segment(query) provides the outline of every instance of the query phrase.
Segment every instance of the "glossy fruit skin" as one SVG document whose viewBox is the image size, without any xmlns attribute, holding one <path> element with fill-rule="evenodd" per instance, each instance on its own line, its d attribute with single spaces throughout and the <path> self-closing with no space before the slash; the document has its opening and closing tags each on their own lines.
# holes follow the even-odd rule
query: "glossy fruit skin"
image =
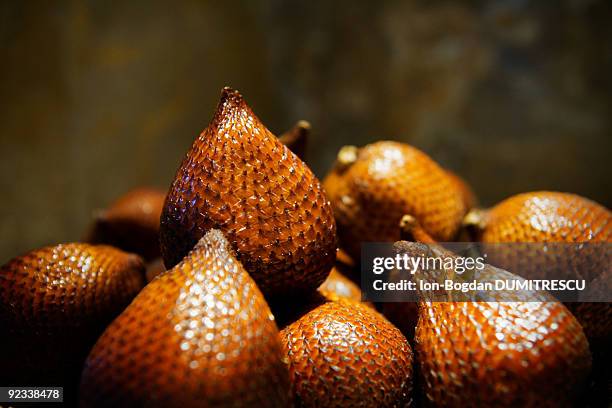
<svg viewBox="0 0 612 408">
<path fill-rule="evenodd" d="M 184 256 L 204 233 L 214 227 L 224 232 L 244 267 L 253 277 L 266 296 L 296 292 L 314 291 L 325 279 L 334 262 L 336 250 L 336 229 L 331 207 L 318 180 L 306 165 L 268 130 L 253 113 L 238 92 L 225 87 L 216 113 L 211 123 L 194 143 L 180 167 L 170 188 L 162 214 L 160 237 L 164 261 L 167 267 L 172 267 Z"/>
<path fill-rule="evenodd" d="M 426 401 L 434 407 L 556 407 L 571 406 L 580 391 L 590 370 L 590 358 L 588 344 L 579 324 L 573 316 L 562 304 L 555 302 L 425 302 L 420 304 L 419 319 L 415 336 L 415 348 L 420 367 Z"/>
<path fill-rule="evenodd" d="M 127 193 L 114 202 L 106 209 L 98 213 L 87 239 L 91 243 L 112 245 L 123 250 L 141 255 L 147 261 L 161 256 L 159 244 L 159 231 L 160 217 L 165 198 L 165 192 L 150 188 L 138 188 Z"/>
<path fill-rule="evenodd" d="M 486 212 L 484 219 L 484 225 L 479 238 L 484 242 L 492 243 L 507 242 L 612 242 L 612 213 L 604 207 L 588 199 L 573 194 L 556 192 L 541 191 L 516 195 L 503 201 Z"/>
<path fill-rule="evenodd" d="M 398 223 L 403 215 L 409 214 L 417 218 L 425 230 L 437 240 L 446 241 L 453 239 L 459 229 L 461 221 L 467 210 L 460 191 L 455 183 L 442 168 L 423 152 L 406 144 L 389 141 L 380 141 L 358 149 L 354 162 L 345 164 L 339 162 L 324 181 L 324 186 L 332 204 L 338 227 L 338 233 L 341 247 L 354 259 L 360 259 L 360 245 L 364 242 L 393 242 L 399 239 Z"/>
<path fill-rule="evenodd" d="M 62 385 L 67 388 L 77 384 L 82 365 L 88 352 L 104 329 L 129 303 L 144 285 L 144 265 L 140 257 L 108 246 L 71 243 L 45 247 L 15 258 L 0 268 L 0 325 L 2 332 L 0 336 L 0 345 L 3 355 L 0 373 L 0 385 Z M 66 389 L 66 400 L 75 397 Z"/>
<path fill-rule="evenodd" d="M 148 284 L 124 312 L 108 327 L 91 352 L 85 365 L 81 386 L 81 405 L 85 407 L 107 407 L 161 406 L 166 407 L 237 406 L 284 407 L 288 405 L 290 390 L 287 366 L 283 361 L 279 333 L 273 317 L 261 293 L 251 278 L 234 256 L 227 241 L 219 230 L 210 230 L 184 260 L 172 269 L 160 275 Z"/>
<path fill-rule="evenodd" d="M 340 300 L 333 302 L 325 301 L 318 305 L 313 305 L 311 309 L 281 331 L 281 337 L 288 357 L 295 398 L 296 407 L 402 407 L 411 405 L 412 375 L 412 351 L 405 337 L 381 315 L 366 305 L 348 300 Z"/>
<path fill-rule="evenodd" d="M 530 291 L 511 291 L 452 293 L 432 293 L 425 291 L 419 293 L 418 321 L 415 334 L 415 349 L 421 377 L 425 403 L 438 407 L 556 407 L 571 406 L 582 390 L 591 368 L 591 356 L 588 342 L 580 324 L 567 308 L 546 292 Z M 394 244 L 399 253 L 415 256 L 452 257 L 457 256 L 435 244 L 412 243 L 404 241 Z M 496 280 L 521 279 L 508 272 L 486 264 L 479 274 L 479 282 L 492 282 Z M 417 270 L 415 279 L 429 281 L 449 278 L 433 275 L 428 271 Z M 459 273 L 446 270 L 455 279 L 462 279 Z M 440 301 L 431 301 L 435 295 Z"/>
<path fill-rule="evenodd" d="M 588 199 L 574 194 L 544 191 L 520 194 L 509 198 L 485 212 L 476 238 L 486 244 L 535 242 L 536 243 L 579 243 L 583 242 L 598 243 L 612 243 L 612 213 L 604 207 Z M 512 271 L 523 271 L 528 276 L 537 278 L 545 270 L 554 270 L 553 276 L 547 277 L 558 279 L 562 273 L 573 270 L 571 266 L 576 260 L 553 254 L 547 257 L 528 253 L 519 246 L 515 250 L 511 247 L 496 259 L 490 258 L 493 263 Z M 593 344 L 606 344 L 612 337 L 612 306 L 607 303 L 587 303 L 567 303 L 583 326 L 589 340 Z M 592 270 L 592 274 L 599 273 L 603 270 L 599 265 L 601 259 L 590 258 L 579 268 L 582 272 Z M 563 278 L 575 279 L 575 275 L 568 276 Z M 496 249 L 491 244 L 492 252 Z M 540 266 L 545 262 L 546 266 Z M 597 278 L 594 274 L 591 278 Z"/>
</svg>

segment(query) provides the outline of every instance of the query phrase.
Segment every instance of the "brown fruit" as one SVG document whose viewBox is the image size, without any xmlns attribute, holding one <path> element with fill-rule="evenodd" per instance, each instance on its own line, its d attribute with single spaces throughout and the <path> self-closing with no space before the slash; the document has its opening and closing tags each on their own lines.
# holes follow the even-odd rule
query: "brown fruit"
<svg viewBox="0 0 612 408">
<path fill-rule="evenodd" d="M 335 302 L 324 301 L 313 305 L 309 311 L 281 331 L 281 336 L 289 362 L 295 397 L 295 405 L 299 407 L 395 407 L 410 406 L 412 383 L 412 351 L 405 337 L 381 315 L 366 305 L 348 300 L 342 300 Z"/>
<path fill-rule="evenodd" d="M 466 209 L 468 210 L 472 208 L 476 205 L 478 201 L 474 192 L 468 183 L 462 178 L 455 173 L 447 169 L 446 172 L 448 176 L 456 186 L 456 187 L 460 192 L 463 201 Z"/>
<path fill-rule="evenodd" d="M 488 210 L 475 211 L 466 216 L 466 222 L 474 231 L 475 238 L 486 244 L 507 243 L 612 243 L 612 213 L 604 207 L 588 199 L 569 193 L 540 191 L 516 195 L 505 200 Z M 494 264 L 517 273 L 523 272 L 525 277 L 536 278 L 564 278 L 575 279 L 577 269 L 584 278 L 598 280 L 598 274 L 605 270 L 610 258 L 601 259 L 601 250 L 596 251 L 589 256 L 582 251 L 579 259 L 575 259 L 574 252 L 560 246 L 547 248 L 548 252 L 539 251 L 531 252 L 529 246 L 514 245 L 502 251 L 496 251 L 495 245 L 485 246 L 491 254 L 489 259 Z M 567 303 L 582 325 L 589 339 L 593 344 L 608 343 L 612 336 L 612 306 L 607 303 L 587 303 Z M 541 275 L 546 271 L 552 271 L 546 276 Z"/>
<path fill-rule="evenodd" d="M 423 301 L 419 305 L 419 317 L 415 337 L 415 348 L 422 378 L 425 401 L 434 406 L 445 407 L 479 406 L 486 407 L 553 407 L 570 406 L 581 390 L 590 371 L 591 359 L 587 341 L 580 325 L 567 308 L 544 292 L 524 292 L 520 294 L 497 292 L 487 301 L 476 301 L 468 295 L 460 301 L 429 302 L 429 293 L 421 293 Z M 432 245 L 428 246 L 418 243 L 401 242 L 396 245 L 400 252 L 413 257 L 430 256 L 445 257 L 453 255 Z M 487 265 L 481 273 L 481 281 L 515 278 L 510 273 Z M 428 276 L 417 270 L 417 277 Z"/>
<path fill-rule="evenodd" d="M 604 207 L 590 200 L 573 194 L 556 192 L 541 191 L 515 195 L 503 201 L 492 208 L 483 212 L 471 214 L 466 217 L 469 223 L 476 227 L 478 240 L 489 243 L 512 242 L 612 242 L 612 213 Z"/>
<path fill-rule="evenodd" d="M 168 194 L 162 215 L 160 237 L 164 261 L 167 267 L 172 267 L 184 256 L 204 233 L 212 228 L 221 229 L 227 237 L 238 258 L 266 295 L 313 291 L 324 281 L 333 264 L 336 250 L 336 234 L 332 210 L 319 182 L 307 166 L 269 131 L 252 112 L 238 92 L 225 88 L 213 120 L 194 143 L 180 167 Z"/>
<path fill-rule="evenodd" d="M 408 214 L 418 219 L 424 229 L 436 239 L 445 241 L 453 239 L 458 231 L 466 209 L 461 192 L 447 173 L 425 154 L 416 148 L 398 142 L 382 141 L 359 148 L 347 146 L 341 149 L 335 167 L 325 180 L 324 185 L 334 209 L 341 246 L 351 256 L 357 260 L 360 256 L 360 245 L 364 242 L 393 242 L 399 239 L 398 223 L 403 215 Z"/>
<path fill-rule="evenodd" d="M 122 196 L 107 208 L 98 213 L 90 232 L 87 241 L 92 243 L 112 245 L 127 251 L 139 254 L 149 261 L 160 256 L 159 239 L 159 229 L 160 217 L 165 197 L 165 192 L 150 188 L 139 188 L 131 191 Z"/>
<path fill-rule="evenodd" d="M 121 312 L 144 285 L 144 264 L 139 257 L 108 246 L 94 246 L 87 244 L 73 243 L 45 247 L 15 258 L 0 268 L 0 345 L 3 355 L 0 373 L 0 385 L 61 385 L 67 388 L 77 384 L 82 365 L 89 350 L 107 325 Z M 74 398 L 74 395 L 66 395 L 66 399 Z"/>
<path fill-rule="evenodd" d="M 293 128 L 284 133 L 278 137 L 279 141 L 284 144 L 302 160 L 304 160 L 311 127 L 310 123 L 304 120 L 300 120 L 295 124 Z"/>
<path fill-rule="evenodd" d="M 339 272 L 337 268 L 334 267 L 327 278 L 319 288 L 318 291 L 329 300 L 338 300 L 342 298 L 352 300 L 357 302 L 361 302 L 361 289 L 355 283 Z"/>
<path fill-rule="evenodd" d="M 108 407 L 160 406 L 167 407 L 235 406 L 280 407 L 287 406 L 290 394 L 287 367 L 283 362 L 279 333 L 270 310 L 257 286 L 234 256 L 227 241 L 219 230 L 210 230 L 181 263 L 153 280 L 107 329 L 97 342 L 86 361 L 80 392 L 83 407 Z"/>
</svg>

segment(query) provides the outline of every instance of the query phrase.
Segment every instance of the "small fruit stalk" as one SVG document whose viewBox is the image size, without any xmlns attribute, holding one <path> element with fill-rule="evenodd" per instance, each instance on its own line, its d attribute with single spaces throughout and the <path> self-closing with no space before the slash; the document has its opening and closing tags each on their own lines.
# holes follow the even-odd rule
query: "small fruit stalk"
<svg viewBox="0 0 612 408">
<path fill-rule="evenodd" d="M 0 381 L 1 385 L 60 385 L 66 387 L 66 401 L 72 402 L 82 365 L 90 349 L 104 329 L 129 303 L 144 285 L 144 265 L 140 257 L 108 246 L 73 243 L 45 247 L 15 258 L 0 268 L 0 326 L 2 330 L 0 337 L 0 348 L 3 354 Z"/>
<path fill-rule="evenodd" d="M 210 230 L 199 242 L 183 261 L 148 284 L 130 305 L 107 329 L 98 341 L 88 357 L 83 374 L 80 393 L 82 407 L 123 407 L 146 406 L 183 407 L 220 406 L 286 407 L 289 403 L 290 390 L 287 366 L 283 361 L 278 329 L 268 306 L 257 286 L 233 254 L 228 242 L 219 230 Z"/>
<path fill-rule="evenodd" d="M 310 123 L 304 120 L 300 120 L 290 129 L 278 137 L 279 141 L 284 144 L 303 161 L 305 158 L 311 126 Z"/>
<path fill-rule="evenodd" d="M 409 343 L 399 330 L 369 306 L 346 299 L 335 301 L 315 298 L 299 312 L 281 332 L 281 338 L 289 364 L 294 394 L 295 405 L 301 407 L 409 407 L 412 400 L 412 369 L 413 357 Z"/>
<path fill-rule="evenodd" d="M 349 145 L 341 149 L 334 168 L 324 181 L 324 186 L 332 204 L 337 224 L 341 247 L 356 260 L 360 259 L 361 242 L 393 242 L 399 239 L 398 223 L 403 215 L 410 214 L 418 220 L 426 231 L 436 239 L 446 241 L 454 239 L 459 230 L 462 219 L 467 211 L 466 200 L 459 184 L 449 174 L 424 153 L 413 147 L 398 142 L 382 141 L 359 148 Z"/>
<path fill-rule="evenodd" d="M 489 255 L 490 262 L 504 268 L 531 278 L 574 279 L 580 276 L 592 282 L 592 286 L 610 277 L 604 274 L 609 271 L 609 257 L 601 256 L 603 251 L 597 249 L 593 251 L 582 250 L 577 254 L 569 247 L 561 245 L 551 245 L 546 252 L 540 250 L 533 252 L 533 243 L 591 243 L 595 246 L 612 242 L 612 213 L 604 207 L 592 201 L 574 194 L 555 192 L 541 191 L 521 194 L 509 198 L 487 210 L 475 210 L 466 216 L 464 223 L 472 232 L 473 238 L 483 243 L 483 248 Z M 592 346 L 601 346 L 607 348 L 612 337 L 612 306 L 607 303 L 587 303 L 567 303 L 582 325 Z M 499 251 L 500 243 L 513 243 Z M 545 277 L 543 271 L 548 271 Z"/>
<path fill-rule="evenodd" d="M 591 366 L 591 357 L 587 340 L 580 325 L 567 308 L 544 292 L 524 292 L 519 294 L 499 292 L 492 294 L 490 298 L 463 296 L 457 301 L 420 301 L 418 313 L 419 317 L 415 335 L 415 346 L 425 401 L 434 407 L 476 406 L 487 407 L 506 407 L 571 406 L 585 385 Z M 433 244 L 411 243 L 404 241 L 395 244 L 399 252 L 414 257 L 448 257 L 453 255 Z M 518 278 L 506 271 L 487 265 L 480 275 L 480 281 Z M 430 280 L 440 278 L 420 269 L 415 276 L 419 279 Z M 428 293 L 420 293 L 421 299 L 429 299 Z M 451 269 L 448 276 L 456 276 Z M 454 299 L 447 295 L 446 300 Z"/>
<path fill-rule="evenodd" d="M 160 239 L 163 258 L 168 268 L 180 261 L 206 231 L 216 227 L 224 232 L 242 264 L 253 277 L 264 294 L 271 296 L 313 291 L 323 282 L 334 263 L 336 248 L 336 229 L 331 207 L 319 182 L 307 166 L 269 131 L 254 114 L 238 92 L 225 87 L 213 120 L 196 140 L 179 168 L 166 199 L 161 219 Z"/>
</svg>

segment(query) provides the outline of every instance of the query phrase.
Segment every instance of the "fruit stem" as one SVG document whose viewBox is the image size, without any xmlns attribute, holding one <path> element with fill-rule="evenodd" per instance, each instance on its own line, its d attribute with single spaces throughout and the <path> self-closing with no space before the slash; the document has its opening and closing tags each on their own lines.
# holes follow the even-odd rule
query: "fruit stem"
<svg viewBox="0 0 612 408">
<path fill-rule="evenodd" d="M 358 150 L 359 150 L 356 146 L 352 145 L 347 145 L 342 147 L 339 151 L 337 155 L 336 164 L 336 168 L 339 170 L 343 170 L 345 169 L 357 161 L 358 154 Z"/>
</svg>

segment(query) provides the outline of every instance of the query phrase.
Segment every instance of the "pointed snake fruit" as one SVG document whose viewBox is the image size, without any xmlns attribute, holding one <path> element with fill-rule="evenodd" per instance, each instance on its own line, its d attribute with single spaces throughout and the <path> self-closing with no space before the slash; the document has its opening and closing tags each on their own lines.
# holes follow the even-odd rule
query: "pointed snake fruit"
<svg viewBox="0 0 612 408">
<path fill-rule="evenodd" d="M 92 243 L 112 245 L 123 250 L 141 255 L 146 260 L 151 260 L 160 256 L 159 239 L 159 229 L 160 217 L 165 197 L 165 192 L 150 188 L 140 188 L 128 192 L 113 203 L 106 209 L 98 213 L 90 232 L 87 241 Z"/>
<path fill-rule="evenodd" d="M 513 295 L 502 292 L 491 298 L 507 301 L 477 301 L 473 300 L 431 302 L 425 294 L 419 304 L 419 318 L 415 335 L 415 350 L 419 366 L 425 400 L 432 406 L 441 407 L 471 406 L 476 407 L 569 407 L 582 390 L 591 367 L 591 359 L 588 343 L 580 325 L 567 308 L 544 292 L 527 292 L 521 295 L 526 301 L 511 300 Z M 399 251 L 412 257 L 431 256 L 453 256 L 433 249 L 436 245 L 404 242 L 395 244 Z M 487 265 L 480 275 L 487 280 L 508 279 L 513 274 Z"/>
<path fill-rule="evenodd" d="M 347 146 L 340 150 L 335 167 L 324 181 L 324 186 L 332 204 L 337 223 L 340 245 L 354 259 L 360 259 L 360 246 L 362 242 L 393 242 L 399 240 L 398 222 L 403 215 L 409 214 L 417 218 L 425 230 L 437 240 L 446 241 L 453 239 L 457 233 L 467 210 L 461 192 L 451 177 L 429 157 L 418 149 L 405 144 L 389 141 L 381 141 L 359 148 Z"/>
<path fill-rule="evenodd" d="M 299 407 L 405 407 L 411 405 L 412 375 L 412 351 L 405 337 L 381 315 L 365 304 L 344 300 L 331 302 L 323 300 L 318 304 L 314 303 L 302 316 L 281 330 L 281 337 L 288 360 L 293 385 L 295 405 Z"/>
<path fill-rule="evenodd" d="M 464 222 L 472 228 L 475 239 L 481 241 L 491 249 L 490 262 L 511 271 L 524 271 L 526 276 L 533 278 L 575 279 L 574 267 L 577 260 L 561 248 L 557 252 L 555 247 L 548 248 L 548 254 L 539 251 L 534 255 L 527 246 L 516 245 L 496 255 L 494 243 L 612 243 L 612 213 L 604 207 L 590 200 L 574 194 L 556 192 L 540 191 L 515 195 L 505 200 L 488 210 L 475 210 L 468 214 Z M 612 337 L 612 308 L 610 304 L 586 302 L 567 304 L 582 324 L 590 342 L 596 344 L 606 344 Z M 593 286 L 608 263 L 607 259 L 601 259 L 601 250 L 590 256 L 581 253 L 582 264 L 578 268 L 582 276 L 593 279 Z M 546 271 L 553 271 L 547 276 L 540 276 Z"/>
<path fill-rule="evenodd" d="M 72 243 L 45 247 L 15 258 L 0 268 L 0 348 L 3 354 L 0 375 L 0 385 L 62 385 L 69 388 L 73 381 L 77 385 L 82 365 L 88 352 L 104 329 L 129 303 L 144 285 L 144 264 L 138 256 L 129 254 L 109 246 Z M 75 397 L 66 395 L 67 399 Z"/>
<path fill-rule="evenodd" d="M 211 228 L 218 228 L 224 232 L 236 253 L 237 257 L 254 279 L 265 295 L 289 294 L 295 292 L 314 291 L 325 279 L 334 262 L 336 247 L 336 230 L 331 207 L 318 180 L 307 166 L 269 131 L 252 112 L 238 92 L 225 88 L 212 122 L 195 141 L 179 169 L 168 193 L 161 219 L 160 239 L 164 261 L 167 267 L 171 267 L 181 260 L 202 235 Z"/>
<path fill-rule="evenodd" d="M 286 407 L 290 397 L 287 365 L 283 362 L 279 332 L 266 302 L 253 280 L 234 256 L 228 242 L 219 230 L 210 230 L 199 242 L 183 261 L 148 284 L 123 313 L 110 325 L 97 342 L 86 361 L 80 391 L 81 405 L 85 407 L 123 407 L 146 406 L 183 407 L 220 406 Z"/>
<path fill-rule="evenodd" d="M 311 127 L 310 123 L 304 120 L 300 120 L 289 130 L 278 137 L 279 141 L 284 144 L 302 160 L 304 160 Z"/>
</svg>

